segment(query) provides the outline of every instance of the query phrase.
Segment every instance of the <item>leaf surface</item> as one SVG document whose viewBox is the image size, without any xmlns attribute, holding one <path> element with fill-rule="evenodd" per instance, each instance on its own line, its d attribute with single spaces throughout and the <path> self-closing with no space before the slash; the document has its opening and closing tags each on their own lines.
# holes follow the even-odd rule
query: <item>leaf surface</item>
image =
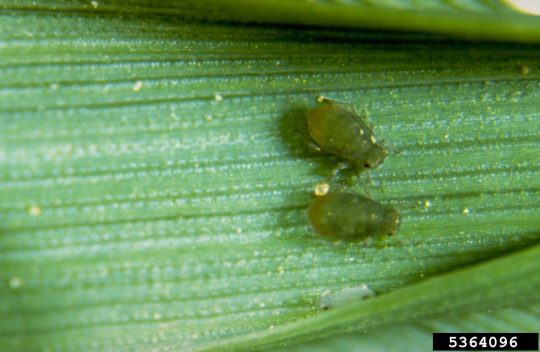
<svg viewBox="0 0 540 352">
<path fill-rule="evenodd" d="M 540 238 L 539 178 L 540 122 L 538 118 L 540 57 L 537 45 L 457 42 L 445 39 L 331 29 L 254 26 L 188 20 L 182 16 L 130 11 L 129 3 L 110 2 L 118 12 L 69 1 L 52 4 L 44 0 L 35 3 L 5 2 L 0 18 L 0 325 L 0 344 L 12 350 L 165 350 L 245 347 L 308 339 L 349 329 L 422 318 L 436 311 L 411 309 L 418 303 L 409 295 L 430 285 L 425 278 L 441 279 L 440 274 L 528 248 L 533 254 Z M 368 111 L 378 138 L 386 140 L 393 151 L 382 167 L 372 172 L 367 187 L 375 199 L 400 209 L 403 224 L 396 236 L 363 243 L 330 243 L 312 233 L 304 213 L 317 183 L 332 182 L 336 160 L 309 150 L 301 133 L 307 111 L 321 94 Z M 484 302 L 492 308 L 507 306 L 536 260 L 517 254 L 494 275 L 451 291 L 463 314 L 478 309 L 464 293 L 474 289 L 486 297 L 507 278 L 502 290 Z M 380 296 L 354 308 L 324 312 L 319 302 L 323 293 L 366 284 Z M 442 292 L 421 291 L 434 302 L 449 298 Z M 536 301 L 538 282 L 531 280 L 533 290 L 521 298 Z M 376 311 L 368 320 L 358 311 L 365 305 Z M 439 302 L 436 313 L 450 313 L 453 308 Z M 321 329 L 322 312 L 335 317 Z M 359 179 L 352 188 L 363 193 L 366 183 Z M 379 300 L 393 300 L 393 306 L 378 306 Z M 258 342 L 252 337 L 268 336 Z"/>
</svg>

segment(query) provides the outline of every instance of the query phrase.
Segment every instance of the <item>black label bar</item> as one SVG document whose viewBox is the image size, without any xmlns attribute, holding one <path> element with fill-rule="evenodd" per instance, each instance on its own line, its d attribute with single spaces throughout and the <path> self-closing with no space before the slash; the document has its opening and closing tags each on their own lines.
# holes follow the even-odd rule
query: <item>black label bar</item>
<svg viewBox="0 0 540 352">
<path fill-rule="evenodd" d="M 539 337 L 538 333 L 433 333 L 433 350 L 436 351 L 515 351 L 538 351 L 539 347 Z"/>
</svg>

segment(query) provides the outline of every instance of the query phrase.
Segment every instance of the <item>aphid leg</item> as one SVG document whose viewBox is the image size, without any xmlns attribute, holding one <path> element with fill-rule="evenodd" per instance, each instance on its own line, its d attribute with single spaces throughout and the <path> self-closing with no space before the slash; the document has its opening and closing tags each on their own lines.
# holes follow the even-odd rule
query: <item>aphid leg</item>
<svg viewBox="0 0 540 352">
<path fill-rule="evenodd" d="M 380 191 L 382 193 L 384 193 L 384 189 L 383 182 L 382 180 L 377 181 L 377 183 L 373 182 L 373 179 L 372 179 L 370 174 L 368 173 L 369 180 L 369 184 Z"/>
<path fill-rule="evenodd" d="M 318 144 L 311 140 L 308 140 L 307 143 L 308 148 L 312 151 L 317 152 L 321 152 L 321 148 Z"/>
<path fill-rule="evenodd" d="M 362 242 L 365 247 L 370 247 L 377 243 L 374 239 L 373 237 L 367 237 L 363 239 Z"/>
<path fill-rule="evenodd" d="M 302 129 L 298 129 L 297 132 L 301 135 L 309 149 L 312 151 L 317 152 L 321 152 L 321 147 L 312 139 L 307 130 L 307 125 Z"/>
<path fill-rule="evenodd" d="M 403 150 L 397 148 L 391 144 L 385 141 L 386 140 L 381 140 L 380 143 L 390 152 L 395 155 L 399 155 L 403 153 Z"/>
<path fill-rule="evenodd" d="M 363 174 L 363 178 L 366 178 L 367 180 L 368 181 L 362 180 L 366 182 L 362 182 L 362 186 L 366 195 L 370 198 L 373 198 L 368 186 L 370 186 L 373 184 L 370 172 L 367 172 Z"/>
<path fill-rule="evenodd" d="M 346 161 L 341 161 L 343 162 L 338 163 L 336 167 L 333 169 L 332 173 L 332 177 L 339 180 L 342 179 L 350 179 L 350 177 L 347 177 L 346 172 L 350 171 L 354 172 L 356 176 L 358 176 L 356 168 L 353 165 Z"/>
<path fill-rule="evenodd" d="M 332 182 L 331 180 L 332 189 L 339 190 L 345 190 L 354 185 L 354 181 L 358 176 L 356 168 L 348 162 L 344 161 L 337 164 L 337 166 L 333 169 L 332 174 Z M 351 171 L 355 173 L 355 176 L 352 176 L 349 174 Z"/>
<path fill-rule="evenodd" d="M 373 247 L 382 249 L 383 248 L 393 247 L 394 246 L 401 247 L 403 246 L 403 242 L 398 238 L 392 235 L 387 234 L 383 234 L 372 239 L 374 241 L 371 243 Z"/>
<path fill-rule="evenodd" d="M 373 122 L 369 119 L 369 113 L 366 107 L 362 108 L 360 113 L 357 112 L 360 110 L 355 107 L 354 110 L 356 112 L 355 116 L 356 116 L 359 122 L 367 126 L 373 134 L 374 128 Z"/>
<path fill-rule="evenodd" d="M 404 246 L 404 242 L 399 238 L 398 238 L 391 236 L 387 235 L 388 237 L 392 237 L 392 241 L 391 243 L 397 247 L 402 247 Z"/>
<path fill-rule="evenodd" d="M 338 163 L 336 167 L 333 169 L 332 174 L 335 178 L 342 170 L 347 170 L 353 168 L 353 167 L 349 162 L 345 161 Z"/>
</svg>

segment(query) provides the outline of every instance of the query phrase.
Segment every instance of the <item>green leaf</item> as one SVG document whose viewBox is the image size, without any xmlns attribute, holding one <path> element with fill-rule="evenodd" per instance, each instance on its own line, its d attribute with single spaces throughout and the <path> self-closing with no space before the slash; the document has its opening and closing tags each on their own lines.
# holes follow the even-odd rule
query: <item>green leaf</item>
<svg viewBox="0 0 540 352">
<path fill-rule="evenodd" d="M 540 57 L 537 45 L 456 42 L 440 38 L 316 28 L 253 26 L 186 20 L 190 16 L 161 15 L 159 6 L 148 16 L 144 7 L 114 1 L 87 5 L 75 1 L 51 2 L 41 0 L 32 4 L 20 1 L 4 2 L 0 20 L 0 291 L 0 345 L 12 350 L 164 350 L 251 347 L 310 339 L 355 328 L 368 328 L 441 314 L 499 308 L 518 301 L 538 301 L 537 247 L 540 237 L 539 179 L 540 122 L 538 118 Z M 382 167 L 371 173 L 371 185 L 360 180 L 352 187 L 362 193 L 366 187 L 377 201 L 394 205 L 402 213 L 402 226 L 396 236 L 363 243 L 330 243 L 312 233 L 304 213 L 317 183 L 332 182 L 336 160 L 309 150 L 301 132 L 307 111 L 321 94 L 367 110 L 378 138 L 386 140 L 393 150 Z M 319 301 L 326 293 L 366 284 L 380 296 L 325 312 Z M 524 249 L 520 252 L 446 277 L 440 274 Z M 416 309 L 422 296 L 434 305 Z M 464 280 L 479 272 L 485 275 L 470 283 Z"/>
<path fill-rule="evenodd" d="M 83 12 L 116 13 L 146 15 L 156 14 L 175 15 L 185 18 L 224 21 L 232 21 L 302 25 L 319 25 L 337 27 L 385 29 L 445 33 L 467 38 L 536 42 L 540 42 L 540 9 L 533 1 L 511 0 L 455 0 L 449 1 L 367 0 L 291 0 L 287 1 L 277 0 L 189 0 L 185 1 L 169 0 L 132 0 L 121 2 L 113 0 L 79 2 L 71 0 L 62 0 L 53 2 L 25 0 L 3 0 L 0 7 L 27 10 L 61 10 L 71 12 Z"/>
<path fill-rule="evenodd" d="M 389 350 L 410 351 L 423 351 L 432 349 L 432 332 L 470 332 L 474 333 L 483 332 L 536 332 L 540 323 L 540 306 L 536 305 L 529 308 L 513 308 L 497 310 L 490 313 L 478 313 L 446 318 L 447 319 L 427 320 L 412 324 L 397 324 L 393 326 L 388 326 L 365 333 L 355 333 L 292 346 L 277 350 L 278 352 L 285 351 L 297 352 L 306 351 L 339 351 L 343 352 L 368 350 L 373 351 Z"/>
<path fill-rule="evenodd" d="M 538 290 L 540 278 L 537 274 L 540 264 L 537 260 L 540 254 L 540 245 L 532 249 L 511 256 L 478 266 L 436 277 L 411 286 L 399 289 L 376 298 L 343 306 L 324 314 L 270 330 L 219 342 L 211 346 L 213 350 L 228 350 L 232 351 L 251 350 L 255 347 L 275 344 L 280 341 L 293 342 L 312 339 L 314 335 L 318 337 L 328 336 L 334 333 L 364 329 L 390 322 L 398 322 L 447 313 L 453 314 L 478 310 L 484 310 L 494 307 L 508 305 L 522 305 L 539 299 Z M 498 287 L 489 286 L 496 282 Z"/>
</svg>

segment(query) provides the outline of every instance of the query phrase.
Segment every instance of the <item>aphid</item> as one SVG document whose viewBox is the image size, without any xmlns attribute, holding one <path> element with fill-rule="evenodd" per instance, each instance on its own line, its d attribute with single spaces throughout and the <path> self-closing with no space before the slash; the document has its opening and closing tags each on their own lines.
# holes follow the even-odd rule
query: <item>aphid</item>
<svg viewBox="0 0 540 352">
<path fill-rule="evenodd" d="M 331 100 L 324 98 L 319 98 L 322 105 L 308 112 L 307 121 L 307 130 L 317 148 L 324 152 L 332 154 L 345 160 L 357 168 L 363 168 L 372 169 L 382 164 L 388 154 L 388 150 L 381 144 L 377 142 L 369 122 L 366 117 L 361 117 L 353 111 L 342 108 L 337 105 Z"/>
<path fill-rule="evenodd" d="M 328 192 L 325 196 L 315 196 L 308 209 L 308 218 L 315 232 L 323 236 L 336 240 L 358 240 L 373 236 L 386 234 L 391 235 L 397 232 L 400 224 L 400 217 L 397 210 L 355 193 L 341 192 Z"/>
</svg>

